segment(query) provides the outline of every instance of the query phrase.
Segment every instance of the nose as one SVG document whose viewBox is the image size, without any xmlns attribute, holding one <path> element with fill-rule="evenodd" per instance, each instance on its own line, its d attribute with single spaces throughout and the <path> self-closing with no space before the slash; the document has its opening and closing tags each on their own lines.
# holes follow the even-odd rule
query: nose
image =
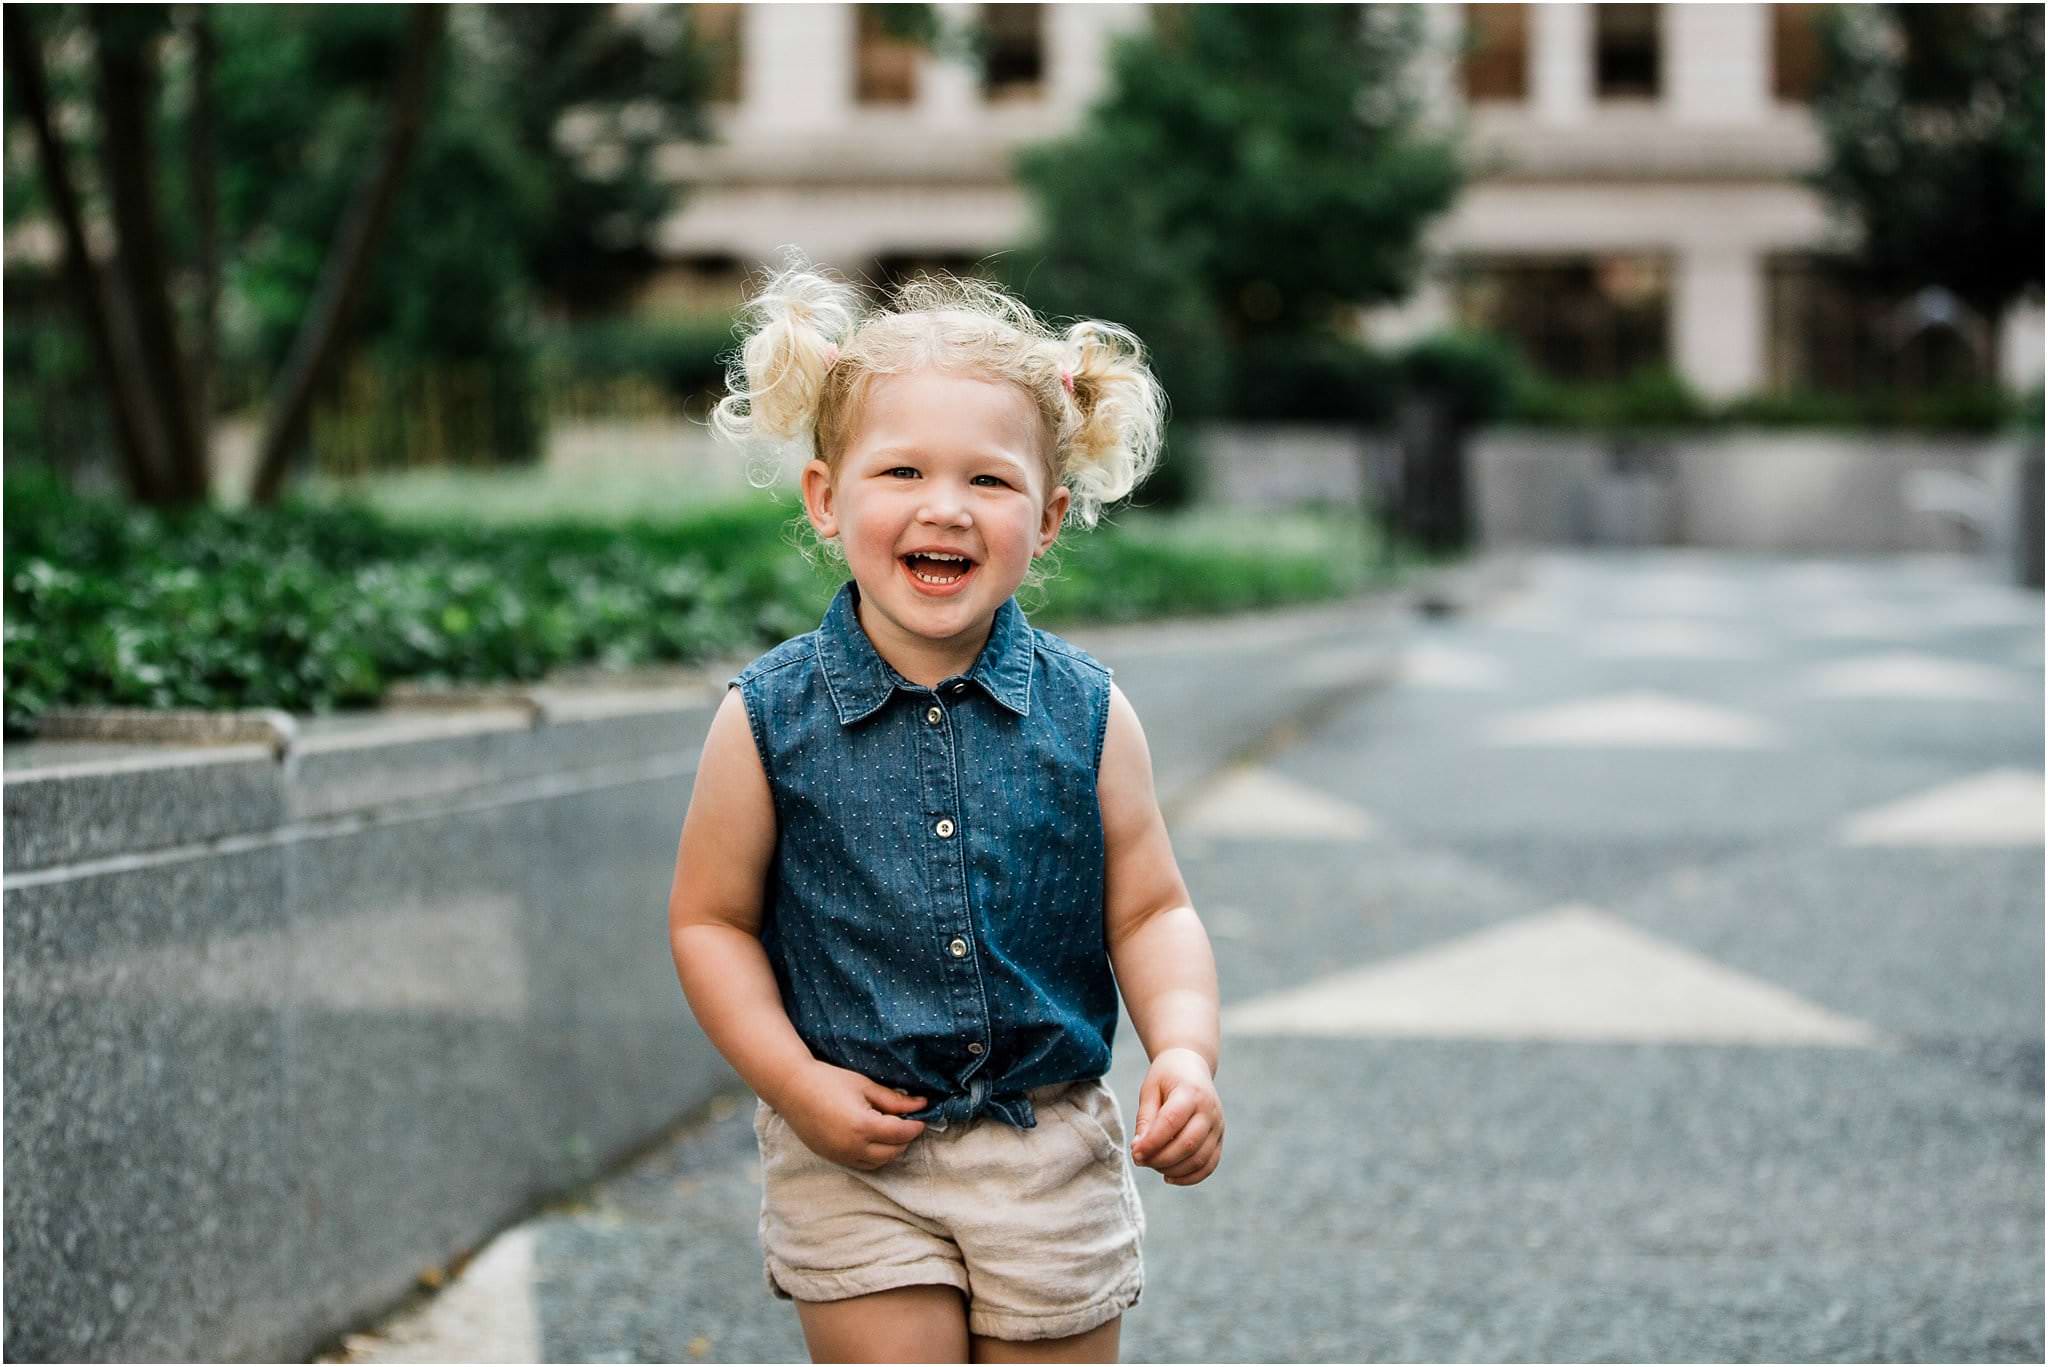
<svg viewBox="0 0 2048 1367">
<path fill-rule="evenodd" d="M 918 514 L 919 521 L 942 526 L 971 526 L 972 516 L 961 496 L 941 486 L 935 481 L 934 486 L 923 502 Z"/>
</svg>

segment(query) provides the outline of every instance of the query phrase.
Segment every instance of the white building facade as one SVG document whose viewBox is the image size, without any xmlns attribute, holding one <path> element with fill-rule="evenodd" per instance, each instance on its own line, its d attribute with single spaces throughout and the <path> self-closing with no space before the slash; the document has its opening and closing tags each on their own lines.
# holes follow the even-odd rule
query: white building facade
<svg viewBox="0 0 2048 1367">
<path fill-rule="evenodd" d="M 1387 341 L 1461 321 L 1514 336 L 1540 368 L 1566 379 L 1616 379 L 1645 364 L 1669 368 L 1715 399 L 1798 387 L 1847 388 L 1961 376 L 2033 384 L 2043 370 L 2039 305 L 2012 310 L 1997 333 L 1933 301 L 1856 299 L 1822 265 L 1848 243 L 1801 177 L 1818 163 L 1822 142 L 1802 100 L 1815 62 L 1812 6 L 1755 4 L 1553 5 L 1429 5 L 1423 15 L 1431 39 L 1422 76 L 1433 119 L 1465 127 L 1474 177 L 1429 237 L 1432 268 L 1410 301 L 1367 319 L 1367 331 Z M 980 20 L 991 35 L 984 61 L 891 38 L 872 6 L 799 4 L 697 7 L 700 25 L 726 35 L 730 61 L 715 146 L 669 148 L 664 168 L 692 184 L 685 206 L 660 230 L 659 249 L 671 263 L 644 303 L 656 311 L 732 302 L 742 273 L 790 245 L 849 274 L 880 281 L 925 264 L 960 269 L 1027 236 L 1029 205 L 1008 174 L 1015 149 L 1071 129 L 1106 82 L 1110 43 L 1152 20 L 1143 4 L 937 6 L 946 20 Z M 1925 330 L 1939 331 L 1945 348 L 1920 345 Z"/>
</svg>

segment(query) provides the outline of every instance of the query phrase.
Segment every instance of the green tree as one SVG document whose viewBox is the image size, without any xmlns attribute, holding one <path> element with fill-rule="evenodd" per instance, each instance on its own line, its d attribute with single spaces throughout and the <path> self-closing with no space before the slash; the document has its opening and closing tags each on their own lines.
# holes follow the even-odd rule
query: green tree
<svg viewBox="0 0 2048 1367">
<path fill-rule="evenodd" d="M 161 187 L 161 49 L 173 17 L 168 5 L 90 7 L 83 17 L 68 8 L 32 17 L 22 5 L 5 11 L 5 59 L 14 93 L 34 136 L 50 207 L 62 228 L 66 281 L 105 382 L 126 475 L 137 498 L 154 503 L 202 502 L 208 494 L 208 411 L 195 398 L 210 392 L 210 377 L 193 373 L 193 358 L 211 356 L 217 166 L 210 146 L 191 144 L 186 197 L 199 207 L 197 233 L 203 239 L 199 311 L 203 336 L 196 352 L 181 338 L 172 282 L 174 264 Z M 444 11 L 425 5 L 412 10 L 377 154 L 353 170 L 347 208 L 321 261 L 318 285 L 293 338 L 291 353 L 272 389 L 257 488 L 259 499 L 274 496 L 284 459 L 303 437 L 315 389 L 337 360 L 351 314 L 419 138 L 445 22 Z M 46 71 L 43 22 L 51 22 L 58 52 L 89 45 L 94 77 L 81 104 L 98 139 L 99 196 L 88 198 L 58 124 Z M 214 52 L 209 14 L 196 17 L 194 126 L 210 130 Z M 110 220 L 116 238 L 110 270 L 89 249 L 89 229 Z"/>
<path fill-rule="evenodd" d="M 1834 6 L 1822 28 L 1823 62 L 1812 108 L 1826 143 L 1825 163 L 1812 182 L 1858 229 L 1861 261 L 1879 282 L 1900 287 L 1936 285 L 1947 289 L 1994 324 L 2021 294 L 2042 285 L 2043 199 L 2043 14 L 2038 4 L 1886 4 Z"/>
<path fill-rule="evenodd" d="M 8 8 L 9 116 L 35 128 L 39 175 L 31 183 L 9 155 L 8 187 L 38 192 L 8 205 L 10 226 L 26 212 L 63 222 L 75 310 L 92 342 L 131 488 L 144 501 L 183 502 L 205 497 L 205 426 L 219 388 L 239 399 L 267 391 L 267 429 L 256 497 L 274 498 L 303 437 L 314 397 L 333 388 L 346 347 L 359 347 L 388 370 L 453 361 L 482 365 L 523 399 L 536 308 L 572 298 L 606 298 L 649 262 L 646 241 L 679 192 L 653 174 L 653 149 L 675 137 L 700 136 L 709 62 L 675 6 L 627 12 L 604 6 L 157 6 Z M 81 243 L 109 221 L 118 230 L 117 270 L 103 271 Z M 557 140 L 559 127 L 579 120 L 584 134 L 573 146 Z M 211 383 L 215 355 L 232 384 Z M 117 80 L 90 74 L 113 61 Z"/>
<path fill-rule="evenodd" d="M 1452 203 L 1462 179 L 1451 142 L 1421 133 L 1410 64 L 1422 39 L 1418 15 L 1402 6 L 1190 5 L 1162 8 L 1151 32 L 1124 37 L 1113 49 L 1109 90 L 1072 136 L 1029 150 L 1020 158 L 1019 175 L 1037 205 L 1036 233 L 1014 262 L 1014 281 L 1037 303 L 1053 312 L 1104 315 L 1131 326 L 1155 348 L 1161 376 L 1181 414 L 1215 412 L 1232 398 L 1233 378 L 1266 354 L 1299 352 L 1301 342 L 1345 334 L 1356 308 L 1401 298 L 1418 272 L 1423 226 Z"/>
</svg>

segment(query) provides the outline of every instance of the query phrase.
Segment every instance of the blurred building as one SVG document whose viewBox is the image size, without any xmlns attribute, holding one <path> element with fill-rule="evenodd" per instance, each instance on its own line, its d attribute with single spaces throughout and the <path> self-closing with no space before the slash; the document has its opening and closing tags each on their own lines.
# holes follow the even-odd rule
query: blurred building
<svg viewBox="0 0 2048 1367">
<path fill-rule="evenodd" d="M 1424 79 L 1434 117 L 1468 126 L 1476 178 L 1432 235 L 1432 272 L 1410 302 L 1367 320 L 1371 331 L 1388 339 L 1462 320 L 1512 335 L 1541 369 L 1562 379 L 1614 379 L 1642 365 L 1668 365 L 1709 396 L 1793 388 L 1848 389 L 1993 377 L 2031 384 L 2043 369 L 2039 305 L 2016 309 L 1997 334 L 1945 296 L 1878 297 L 1827 265 L 1840 243 L 1817 196 L 1797 179 L 1818 161 L 1822 143 L 1805 105 L 1818 63 L 1813 4 L 1432 5 L 1423 12 L 1432 37 Z M 747 270 L 789 243 L 848 273 L 884 282 L 924 265 L 960 269 L 1024 236 L 1030 207 L 1007 173 L 1013 149 L 1072 127 L 1103 84 L 1113 36 L 1150 22 L 1147 5 L 937 5 L 942 15 L 979 19 L 987 35 L 985 60 L 925 48 L 887 32 L 881 6 L 695 5 L 696 21 L 723 52 L 717 146 L 670 148 L 665 167 L 694 185 L 686 206 L 663 227 L 659 245 L 668 262 L 643 301 L 654 312 L 731 304 Z"/>
</svg>

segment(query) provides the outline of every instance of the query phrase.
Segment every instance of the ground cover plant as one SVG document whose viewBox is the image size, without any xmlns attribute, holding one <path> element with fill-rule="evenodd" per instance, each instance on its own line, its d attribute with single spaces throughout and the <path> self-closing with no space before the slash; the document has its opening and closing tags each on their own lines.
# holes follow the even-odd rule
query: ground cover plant
<svg viewBox="0 0 2048 1367">
<path fill-rule="evenodd" d="M 703 664 L 743 657 L 814 626 L 844 573 L 804 557 L 795 500 L 760 494 L 663 516 L 649 505 L 546 516 L 504 505 L 496 518 L 475 515 L 456 481 L 399 514 L 365 499 L 292 498 L 276 508 L 158 511 L 76 494 L 32 469 L 6 476 L 5 717 L 8 735 L 33 734 L 36 718 L 53 706 L 279 708 L 304 715 L 372 705 L 399 680 L 458 683 L 537 681 L 557 670 Z M 1128 509 L 1098 531 L 1068 533 L 1051 583 L 1019 600 L 1041 625 L 1240 610 L 1345 595 L 1398 571 L 1399 565 L 1350 509 L 1279 514 L 1216 511 L 1167 515 Z"/>
</svg>

